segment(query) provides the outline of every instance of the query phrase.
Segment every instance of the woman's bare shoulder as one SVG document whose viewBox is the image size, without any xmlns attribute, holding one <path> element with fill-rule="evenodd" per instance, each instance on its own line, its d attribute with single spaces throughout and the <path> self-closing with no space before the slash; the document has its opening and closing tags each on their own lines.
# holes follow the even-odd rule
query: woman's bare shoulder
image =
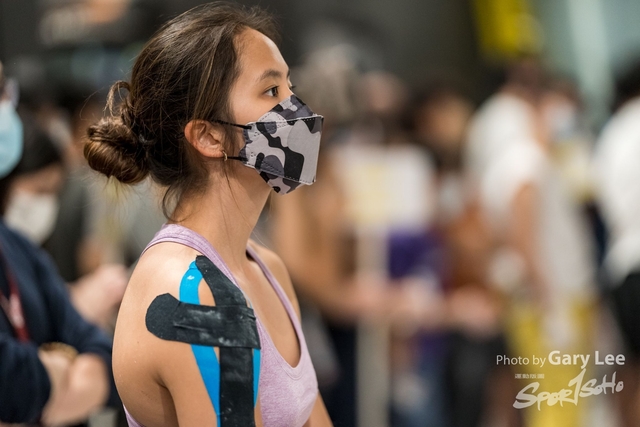
<svg viewBox="0 0 640 427">
<path fill-rule="evenodd" d="M 171 280 L 176 278 L 180 279 L 199 253 L 193 249 L 177 243 L 164 242 L 153 246 L 146 251 L 140 258 L 132 277 L 132 281 L 143 283 L 153 280 L 159 285 L 151 287 L 144 287 L 152 292 L 164 284 L 170 287 L 178 287 L 180 282 L 175 283 Z"/>
<path fill-rule="evenodd" d="M 148 308 L 155 298 L 164 294 L 169 294 L 178 299 L 182 279 L 199 254 L 198 252 L 185 246 L 173 243 L 163 243 L 152 247 L 141 257 L 131 277 L 120 309 L 118 323 L 121 323 L 121 318 L 126 319 L 127 329 L 145 329 L 145 316 Z M 214 305 L 213 297 L 206 286 L 199 286 L 200 303 L 204 305 Z M 153 337 L 148 334 L 143 334 L 138 332 L 138 336 L 153 342 Z"/>
</svg>

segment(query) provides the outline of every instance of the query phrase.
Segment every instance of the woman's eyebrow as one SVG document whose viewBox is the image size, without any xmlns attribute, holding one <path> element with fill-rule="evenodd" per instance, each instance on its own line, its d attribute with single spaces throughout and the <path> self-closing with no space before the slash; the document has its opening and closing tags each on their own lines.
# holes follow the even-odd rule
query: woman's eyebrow
<svg viewBox="0 0 640 427">
<path fill-rule="evenodd" d="M 282 72 L 278 70 L 274 69 L 267 69 L 260 75 L 256 81 L 257 82 L 259 82 L 265 79 L 270 78 L 282 78 Z M 291 73 L 290 69 L 288 69 L 287 72 L 287 78 L 289 78 Z"/>
</svg>

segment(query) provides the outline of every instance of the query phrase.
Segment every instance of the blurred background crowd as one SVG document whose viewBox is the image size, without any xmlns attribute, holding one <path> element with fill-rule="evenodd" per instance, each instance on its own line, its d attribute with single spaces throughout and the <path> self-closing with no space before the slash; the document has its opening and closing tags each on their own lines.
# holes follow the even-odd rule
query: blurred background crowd
<svg viewBox="0 0 640 427">
<path fill-rule="evenodd" d="M 323 0 L 247 0 L 240 3 L 265 7 L 278 17 L 282 33 L 281 49 L 292 70 L 294 92 L 326 119 L 316 183 L 284 197 L 272 196 L 253 238 L 275 250 L 285 261 L 301 301 L 303 325 L 325 403 L 336 426 L 468 427 L 491 426 L 640 426 L 640 314 L 635 303 L 640 303 L 640 30 L 640 2 L 632 0 Z M 87 126 L 102 117 L 107 89 L 115 80 L 126 79 L 138 50 L 163 21 L 202 2 L 193 0 L 0 0 L 0 58 L 6 78 L 4 96 L 16 106 L 24 127 L 24 154 L 9 180 L 0 181 L 0 205 L 5 223 L 48 252 L 67 285 L 72 304 L 84 318 L 110 334 L 128 276 L 140 253 L 165 220 L 161 207 L 162 191 L 146 181 L 131 192 L 90 172 L 81 153 Z M 549 353 L 593 355 L 596 350 L 601 354 L 625 354 L 625 365 L 587 365 L 584 380 L 614 375 L 625 383 L 623 392 L 582 398 L 579 403 L 514 409 L 515 395 L 532 382 L 541 384 L 537 392 L 570 389 L 582 366 L 506 364 L 505 358 L 548 357 Z M 109 426 L 123 422 L 116 412 L 91 419 L 91 425 Z"/>
</svg>

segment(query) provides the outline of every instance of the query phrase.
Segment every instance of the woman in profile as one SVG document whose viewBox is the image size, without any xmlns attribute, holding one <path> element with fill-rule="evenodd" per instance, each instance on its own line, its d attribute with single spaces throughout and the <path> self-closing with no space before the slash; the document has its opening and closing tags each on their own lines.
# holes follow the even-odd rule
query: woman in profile
<svg viewBox="0 0 640 427">
<path fill-rule="evenodd" d="M 299 322 L 299 308 L 286 268 L 278 256 L 249 239 L 270 192 L 286 193 L 314 181 L 322 120 L 293 94 L 287 65 L 274 42 L 276 37 L 271 18 L 257 8 L 248 10 L 228 4 L 210 3 L 191 10 L 166 23 L 142 50 L 134 65 L 130 83 L 120 81 L 112 87 L 108 102 L 111 115 L 90 127 L 84 153 L 92 168 L 125 184 L 134 184 L 149 176 L 165 189 L 164 207 L 169 219 L 143 253 L 129 282 L 116 325 L 113 359 L 114 375 L 131 426 L 330 426 Z"/>
</svg>

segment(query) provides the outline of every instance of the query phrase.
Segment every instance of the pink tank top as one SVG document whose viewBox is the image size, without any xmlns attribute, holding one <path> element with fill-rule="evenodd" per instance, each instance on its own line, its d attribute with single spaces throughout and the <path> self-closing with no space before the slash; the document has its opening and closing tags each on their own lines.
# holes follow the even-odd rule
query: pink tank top
<svg viewBox="0 0 640 427">
<path fill-rule="evenodd" d="M 278 282 L 252 248 L 248 246 L 246 251 L 258 264 L 283 304 L 294 327 L 300 346 L 300 359 L 297 366 L 293 367 L 281 356 L 258 316 L 257 325 L 262 349 L 261 356 L 259 386 L 259 397 L 263 426 L 268 427 L 301 427 L 308 420 L 318 395 L 318 386 L 315 371 L 312 364 L 299 320 L 288 298 Z M 146 249 L 161 242 L 172 242 L 182 244 L 199 252 L 208 258 L 238 287 L 236 280 L 217 252 L 205 238 L 194 231 L 176 224 L 165 224 L 148 245 Z M 125 408 L 129 427 L 144 427 L 134 419 Z"/>
</svg>

